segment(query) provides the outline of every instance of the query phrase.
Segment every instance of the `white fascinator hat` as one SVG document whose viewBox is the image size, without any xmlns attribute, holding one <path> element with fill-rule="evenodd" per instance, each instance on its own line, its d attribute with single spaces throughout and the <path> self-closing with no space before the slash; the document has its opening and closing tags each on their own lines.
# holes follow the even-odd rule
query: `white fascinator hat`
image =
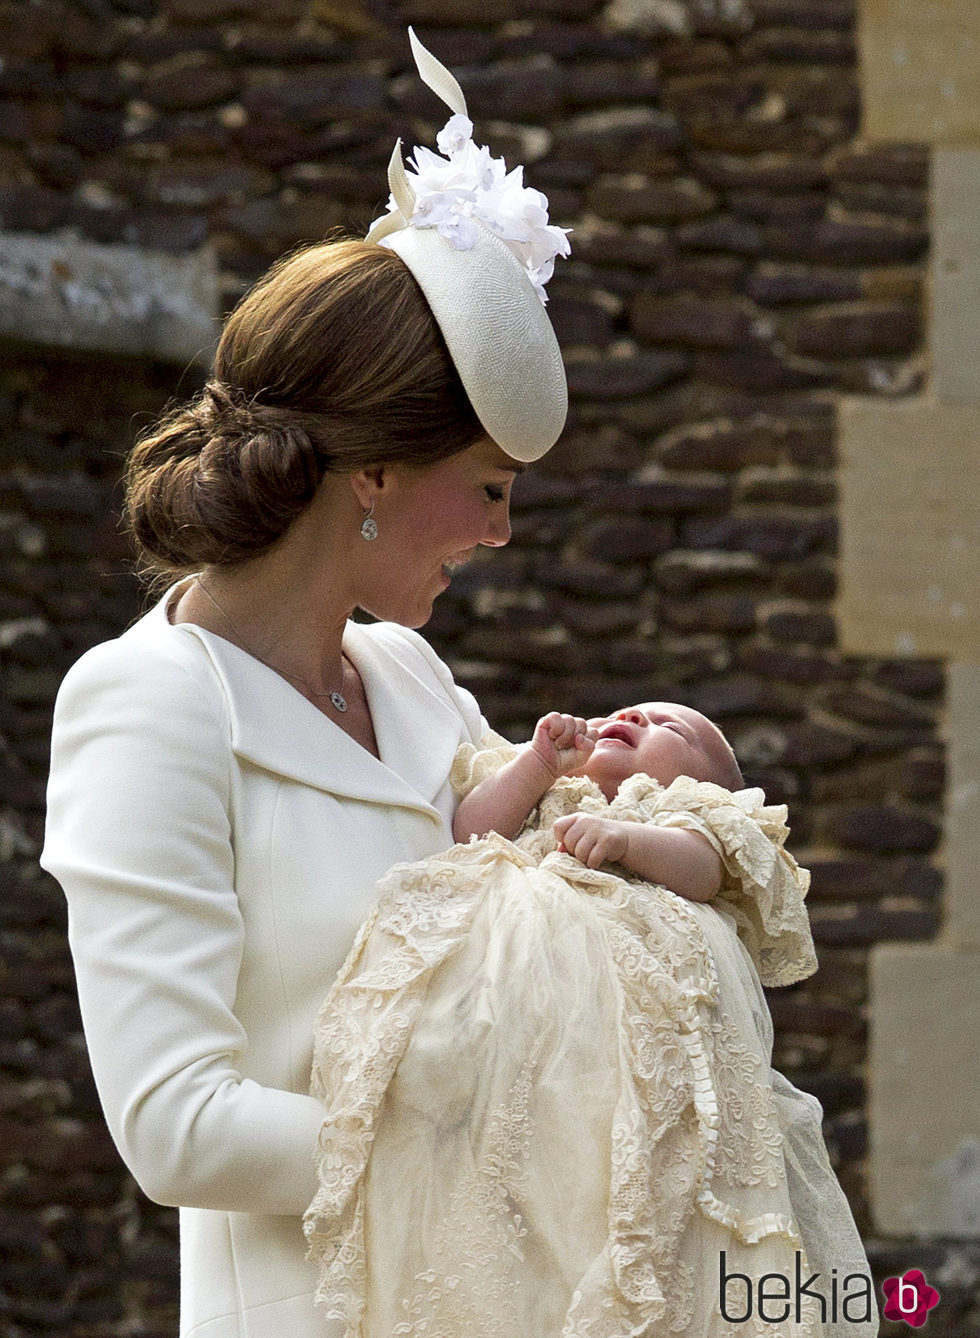
<svg viewBox="0 0 980 1338">
<path fill-rule="evenodd" d="M 488 149 L 474 144 L 464 96 L 456 78 L 408 31 L 419 76 L 454 113 L 437 138 L 438 154 L 417 146 L 407 172 L 398 140 L 387 171 L 391 193 L 387 213 L 373 223 L 365 240 L 391 249 L 404 261 L 426 297 L 472 405 L 487 434 L 514 460 L 527 463 L 540 458 L 558 440 L 567 416 L 567 385 L 560 352 L 545 306 L 545 288 L 557 256 L 570 253 L 565 230 L 548 223 L 547 197 L 524 185 L 521 165 L 508 172 L 502 159 L 493 159 Z"/>
</svg>

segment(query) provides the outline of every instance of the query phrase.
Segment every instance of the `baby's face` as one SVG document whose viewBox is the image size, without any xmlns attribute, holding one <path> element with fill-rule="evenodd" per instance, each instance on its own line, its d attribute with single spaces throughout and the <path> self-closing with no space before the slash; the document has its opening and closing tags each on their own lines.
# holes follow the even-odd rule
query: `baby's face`
<svg viewBox="0 0 980 1338">
<path fill-rule="evenodd" d="M 667 785 L 682 774 L 733 788 L 732 779 L 737 773 L 729 746 L 718 728 L 699 712 L 678 703 L 653 702 L 623 709 L 610 716 L 588 720 L 589 728 L 597 733 L 597 743 L 581 773 L 595 781 L 609 800 L 614 796 L 623 780 L 636 773 L 644 773 Z"/>
</svg>

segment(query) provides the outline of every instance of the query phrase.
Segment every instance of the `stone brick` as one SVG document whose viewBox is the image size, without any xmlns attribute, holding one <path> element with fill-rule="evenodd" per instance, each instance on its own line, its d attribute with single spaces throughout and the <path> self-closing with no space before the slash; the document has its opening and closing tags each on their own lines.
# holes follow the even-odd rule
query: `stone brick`
<svg viewBox="0 0 980 1338">
<path fill-rule="evenodd" d="M 14 232 L 48 232 L 63 222 L 68 212 L 65 198 L 62 193 L 38 186 L 0 186 L 0 218 L 4 229 Z"/>
<path fill-rule="evenodd" d="M 927 220 L 929 208 L 928 198 L 923 192 L 909 187 L 887 186 L 875 183 L 837 182 L 832 190 L 832 199 L 850 214 L 891 215 L 916 223 L 923 223 Z"/>
<path fill-rule="evenodd" d="M 660 90 L 659 66 L 655 60 L 610 60 L 592 59 L 565 66 L 563 85 L 563 99 L 566 105 L 572 107 L 618 105 L 625 103 L 652 104 L 657 100 Z"/>
<path fill-rule="evenodd" d="M 835 713 L 858 723 L 874 727 L 933 730 L 936 724 L 935 715 L 919 706 L 908 698 L 864 685 L 856 685 L 848 688 L 833 688 L 823 694 L 823 703 Z"/>
<path fill-rule="evenodd" d="M 748 305 L 737 300 L 709 299 L 684 296 L 662 297 L 641 292 L 633 302 L 630 314 L 631 329 L 639 339 L 658 344 L 675 343 L 688 347 L 711 347 L 738 348 L 750 339 L 756 314 Z"/>
<path fill-rule="evenodd" d="M 736 501 L 752 504 L 772 504 L 783 507 L 832 508 L 836 498 L 836 485 L 831 478 L 782 469 L 776 469 L 756 466 L 743 470 L 736 493 Z"/>
<path fill-rule="evenodd" d="M 875 667 L 872 676 L 874 681 L 887 689 L 913 696 L 933 697 L 943 692 L 946 679 L 942 663 L 935 660 L 909 659 L 884 661 Z"/>
<path fill-rule="evenodd" d="M 754 257 L 762 251 L 764 244 L 764 237 L 760 228 L 730 215 L 723 214 L 682 225 L 676 232 L 677 245 L 687 250 L 728 252 L 738 256 Z"/>
<path fill-rule="evenodd" d="M 759 303 L 777 305 L 794 303 L 841 302 L 857 301 L 863 294 L 862 277 L 858 271 L 773 263 L 765 261 L 759 264 L 747 278 L 744 287 L 748 296 Z"/>
<path fill-rule="evenodd" d="M 665 231 L 644 225 L 631 228 L 618 227 L 603 220 L 590 219 L 575 229 L 575 256 L 596 265 L 628 265 L 642 270 L 654 267 L 669 255 L 671 246 Z"/>
<path fill-rule="evenodd" d="M 56 138 L 64 123 L 64 112 L 56 100 L 39 97 L 40 89 L 36 89 L 32 96 L 21 98 L 5 96 L 0 103 L 0 138 L 15 143 L 35 141 Z"/>
<path fill-rule="evenodd" d="M 891 853 L 935 850 L 941 835 L 940 825 L 919 811 L 883 805 L 866 805 L 843 810 L 829 817 L 827 825 L 829 834 L 845 848 Z"/>
<path fill-rule="evenodd" d="M 749 7 L 758 28 L 785 28 L 798 27 L 807 29 L 851 31 L 855 24 L 855 8 L 851 0 L 749 0 Z"/>
<path fill-rule="evenodd" d="M 579 534 L 578 542 L 586 555 L 605 561 L 615 562 L 644 560 L 666 552 L 672 546 L 675 537 L 673 523 L 668 518 L 652 517 L 643 518 L 621 517 L 613 520 L 594 522 Z"/>
<path fill-rule="evenodd" d="M 889 865 L 882 859 L 850 857 L 804 859 L 811 876 L 809 901 L 848 902 L 876 901 L 896 893 L 896 879 Z"/>
<path fill-rule="evenodd" d="M 923 254 L 928 243 L 928 234 L 922 226 L 899 220 L 877 219 L 873 221 L 827 219 L 787 232 L 769 229 L 766 240 L 767 250 L 771 256 L 797 260 L 812 260 L 840 264 L 856 264 L 901 263 L 917 259 Z"/>
<path fill-rule="evenodd" d="M 686 551 L 676 548 L 662 555 L 654 564 L 654 573 L 658 584 L 671 594 L 686 594 L 721 584 L 757 587 L 766 578 L 766 569 L 758 558 L 750 554 L 720 551 Z"/>
<path fill-rule="evenodd" d="M 642 290 L 653 296 L 670 296 L 684 291 L 693 297 L 728 298 L 739 291 L 746 266 L 744 260 L 738 256 L 706 251 L 702 253 L 694 248 L 682 250 L 668 260 L 636 287 L 635 292 Z"/>
<path fill-rule="evenodd" d="M 836 31 L 807 31 L 797 28 L 770 28 L 761 30 L 746 38 L 743 44 L 743 53 L 747 59 L 762 62 L 790 62 L 813 66 L 826 64 L 853 67 L 856 62 L 857 54 L 854 39 L 847 33 Z"/>
<path fill-rule="evenodd" d="M 827 169 L 822 161 L 806 157 L 799 158 L 787 153 L 763 154 L 748 158 L 730 154 L 715 154 L 700 152 L 692 156 L 692 166 L 699 179 L 714 189 L 725 191 L 760 191 L 768 193 L 798 193 L 825 186 L 827 181 Z"/>
<path fill-rule="evenodd" d="M 834 645 L 836 638 L 836 624 L 832 615 L 818 608 L 810 607 L 777 607 L 763 616 L 763 627 L 776 642 L 809 644 L 825 646 Z"/>
<path fill-rule="evenodd" d="M 939 924 L 939 917 L 936 911 L 931 909 L 886 910 L 871 906 L 862 906 L 848 913 L 827 914 L 828 908 L 814 905 L 811 921 L 814 939 L 819 949 L 825 944 L 842 946 L 892 941 L 929 941 L 935 937 Z"/>
<path fill-rule="evenodd" d="M 860 358 L 908 353 L 918 347 L 923 336 L 920 313 L 912 306 L 896 303 L 874 303 L 866 301 L 826 308 L 797 318 L 791 325 L 790 342 L 800 353 L 822 358 Z"/>
<path fill-rule="evenodd" d="M 599 603 L 587 598 L 578 598 L 563 596 L 555 601 L 555 613 L 562 623 L 578 636 L 591 640 L 612 637 L 635 629 L 638 621 L 638 610 L 634 600 L 623 602 L 608 600 Z"/>
<path fill-rule="evenodd" d="M 687 601 L 674 598 L 665 598 L 661 610 L 664 622 L 671 627 L 685 631 L 696 631 L 742 633 L 755 629 L 757 621 L 757 602 L 747 595 L 722 593 L 709 593 L 695 600 Z"/>
<path fill-rule="evenodd" d="M 838 571 L 833 555 L 781 562 L 775 573 L 775 585 L 779 592 L 787 597 L 810 601 L 827 601 L 835 598 L 838 592 Z"/>
<path fill-rule="evenodd" d="M 855 757 L 860 750 L 861 740 L 854 732 L 811 719 L 799 721 L 786 729 L 786 748 L 780 760 L 784 765 L 805 768 L 834 766 Z"/>
<path fill-rule="evenodd" d="M 681 477 L 675 474 L 668 476 L 657 468 L 644 470 L 626 485 L 599 483 L 589 493 L 589 502 L 598 511 L 628 512 L 649 514 L 668 513 L 712 512 L 724 509 L 731 495 L 729 485 L 704 475 Z"/>
<path fill-rule="evenodd" d="M 648 393 L 682 376 L 689 367 L 688 356 L 678 351 L 639 352 L 622 356 L 570 360 L 566 367 L 569 392 L 572 397 L 608 400 L 620 399 Z"/>
<path fill-rule="evenodd" d="M 602 169 L 611 162 L 620 163 L 638 152 L 659 152 L 676 149 L 682 140 L 682 134 L 676 119 L 671 113 L 650 107 L 616 107 L 574 116 L 556 129 L 554 147 L 559 156 L 568 156 Z"/>
<path fill-rule="evenodd" d="M 787 649 L 781 646 L 749 645 L 739 651 L 738 662 L 748 670 L 771 680 L 805 684 L 852 680 L 858 671 L 853 664 L 844 662 L 836 652 L 817 653 L 812 651 Z"/>
<path fill-rule="evenodd" d="M 587 194 L 588 207 L 603 217 L 623 223 L 677 224 L 711 213 L 719 204 L 716 195 L 696 181 L 682 177 L 665 180 L 655 180 L 641 175 L 629 176 L 606 175 L 600 178 Z"/>
<path fill-rule="evenodd" d="M 281 119 L 304 126 L 325 124 L 338 115 L 348 117 L 382 108 L 387 88 L 380 75 L 343 66 L 325 70 L 321 68 L 265 71 L 247 75 L 239 100 L 249 115 L 258 119 Z"/>
<path fill-rule="evenodd" d="M 866 1031 L 866 1023 L 856 1010 L 800 998 L 784 991 L 771 994 L 769 1004 L 774 1026 L 779 1033 L 795 1032 L 806 1035 L 830 1037 L 846 1036 L 863 1038 Z"/>
<path fill-rule="evenodd" d="M 611 342 L 614 336 L 613 318 L 606 306 L 594 301 L 562 296 L 559 292 L 549 296 L 548 313 L 557 337 L 563 348 L 571 346 L 582 345 L 604 348 Z"/>
<path fill-rule="evenodd" d="M 596 560 L 570 559 L 557 563 L 542 564 L 537 570 L 537 579 L 544 588 L 557 590 L 574 595 L 584 595 L 609 597 L 615 599 L 637 594 L 644 587 L 643 573 L 635 568 L 625 568 Z"/>
<path fill-rule="evenodd" d="M 271 173 L 249 166 L 214 158 L 164 165 L 148 173 L 146 186 L 147 198 L 165 205 L 186 209 L 206 210 L 223 203 L 236 203 L 269 195 L 276 184 Z"/>
<path fill-rule="evenodd" d="M 927 748 L 914 750 L 906 757 L 903 767 L 902 796 L 914 801 L 942 800 L 946 781 L 946 767 L 941 753 Z"/>
<path fill-rule="evenodd" d="M 781 456 L 785 427 L 774 420 L 761 419 L 741 421 L 723 419 L 682 425 L 664 434 L 656 443 L 656 455 L 666 468 L 706 469 L 727 472 L 740 471 L 751 465 L 775 464 Z"/>
<path fill-rule="evenodd" d="M 930 152 L 926 144 L 877 143 L 849 145 L 831 155 L 829 166 L 833 177 L 837 180 L 912 188 L 923 192 L 928 189 Z"/>
<path fill-rule="evenodd" d="M 741 190 L 728 193 L 726 202 L 734 218 L 750 220 L 759 225 L 766 225 L 782 230 L 805 224 L 812 226 L 823 217 L 826 209 L 826 195 L 819 191 L 778 194 L 761 191 L 749 191 Z M 764 231 L 758 249 L 761 254 L 770 251 L 768 235 Z"/>
<path fill-rule="evenodd" d="M 699 377 L 711 383 L 742 388 L 749 391 L 771 392 L 823 387 L 833 383 L 835 373 L 818 362 L 786 354 L 774 347 L 757 342 L 754 347 L 700 352 L 693 367 Z"/>
<path fill-rule="evenodd" d="M 763 715 L 780 719 L 797 717 L 801 712 L 800 695 L 791 690 L 773 685 L 758 677 L 737 673 L 693 685 L 686 698 L 686 702 L 713 720 L 727 720 L 735 717 Z"/>
</svg>

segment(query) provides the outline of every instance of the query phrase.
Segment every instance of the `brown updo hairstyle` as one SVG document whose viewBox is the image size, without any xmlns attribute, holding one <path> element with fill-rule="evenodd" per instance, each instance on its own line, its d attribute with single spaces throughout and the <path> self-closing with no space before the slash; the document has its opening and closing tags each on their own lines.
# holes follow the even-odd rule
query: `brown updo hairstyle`
<svg viewBox="0 0 980 1338">
<path fill-rule="evenodd" d="M 403 260 L 385 248 L 349 239 L 311 245 L 282 259 L 246 295 L 227 319 L 217 350 L 212 376 L 198 398 L 173 410 L 138 439 L 127 463 L 125 517 L 145 575 L 161 582 L 212 565 L 229 567 L 257 556 L 280 538 L 311 500 L 323 476 L 383 463 L 429 466 L 466 448 L 486 435 L 468 399 L 428 305 Z"/>
</svg>

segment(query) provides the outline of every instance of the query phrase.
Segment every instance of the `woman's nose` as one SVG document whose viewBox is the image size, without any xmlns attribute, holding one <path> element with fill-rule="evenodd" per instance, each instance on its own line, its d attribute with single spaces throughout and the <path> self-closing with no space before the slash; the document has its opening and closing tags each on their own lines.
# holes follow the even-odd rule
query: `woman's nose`
<svg viewBox="0 0 980 1338">
<path fill-rule="evenodd" d="M 492 509 L 485 536 L 480 542 L 485 546 L 496 547 L 505 546 L 511 538 L 511 528 L 509 510 L 509 504 L 501 503 Z"/>
</svg>

